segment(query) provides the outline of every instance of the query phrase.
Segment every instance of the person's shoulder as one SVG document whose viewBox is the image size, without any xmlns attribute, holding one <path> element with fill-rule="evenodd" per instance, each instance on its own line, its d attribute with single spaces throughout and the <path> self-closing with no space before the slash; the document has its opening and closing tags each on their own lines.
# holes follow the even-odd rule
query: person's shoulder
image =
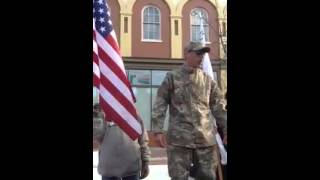
<svg viewBox="0 0 320 180">
<path fill-rule="evenodd" d="M 182 69 L 178 68 L 176 69 L 172 69 L 172 70 L 167 72 L 167 75 L 174 75 L 182 71 L 180 70 Z"/>
<path fill-rule="evenodd" d="M 171 71 L 167 73 L 171 73 L 168 75 L 171 75 L 175 77 L 179 76 L 179 77 L 184 75 L 184 72 L 182 67 L 181 67 L 174 69 Z"/>
<path fill-rule="evenodd" d="M 174 69 L 172 70 L 167 72 L 166 74 L 166 78 L 171 80 L 175 78 L 173 77 L 179 76 L 181 74 L 179 69 Z"/>
</svg>

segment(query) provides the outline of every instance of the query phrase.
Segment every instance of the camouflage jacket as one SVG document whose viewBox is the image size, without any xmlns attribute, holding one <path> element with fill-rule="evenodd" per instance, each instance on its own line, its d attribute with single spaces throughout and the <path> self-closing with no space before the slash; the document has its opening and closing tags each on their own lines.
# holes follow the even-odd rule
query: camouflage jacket
<svg viewBox="0 0 320 180">
<path fill-rule="evenodd" d="M 199 69 L 192 69 L 185 65 L 182 66 L 182 67 L 174 71 L 168 72 L 158 91 L 156 100 L 153 107 L 152 112 L 153 129 L 156 133 L 163 132 L 163 128 L 167 107 L 169 104 L 169 125 L 167 135 L 167 141 L 169 145 L 174 145 L 192 148 L 212 146 L 216 144 L 215 135 L 214 122 L 209 118 L 210 110 L 214 116 L 219 126 L 222 128 L 225 135 L 227 132 L 227 112 L 225 109 L 225 101 L 215 81 L 209 76 Z"/>
</svg>

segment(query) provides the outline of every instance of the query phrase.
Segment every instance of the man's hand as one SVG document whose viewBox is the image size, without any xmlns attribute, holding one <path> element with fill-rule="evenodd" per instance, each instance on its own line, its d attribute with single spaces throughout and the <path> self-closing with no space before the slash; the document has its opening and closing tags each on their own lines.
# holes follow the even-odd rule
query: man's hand
<svg viewBox="0 0 320 180">
<path fill-rule="evenodd" d="M 149 165 L 147 161 L 142 161 L 142 168 L 140 174 L 140 179 L 143 179 L 147 177 L 149 173 Z"/>
<path fill-rule="evenodd" d="M 159 146 L 164 148 L 165 147 L 164 138 L 164 134 L 162 133 L 158 133 L 156 134 L 155 135 L 155 139 L 157 144 L 159 144 Z"/>
</svg>

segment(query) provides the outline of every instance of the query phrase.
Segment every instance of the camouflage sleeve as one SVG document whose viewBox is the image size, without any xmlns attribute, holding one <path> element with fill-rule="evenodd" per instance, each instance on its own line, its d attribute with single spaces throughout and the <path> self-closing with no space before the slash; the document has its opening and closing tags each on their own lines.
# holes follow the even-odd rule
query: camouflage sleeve
<svg viewBox="0 0 320 180">
<path fill-rule="evenodd" d="M 152 111 L 152 115 L 153 129 L 154 133 L 163 133 L 163 129 L 164 123 L 165 118 L 168 105 L 170 102 L 170 92 L 172 81 L 171 79 L 172 75 L 170 72 L 168 72 L 159 89 L 158 90 L 156 100 L 153 106 Z"/>
<path fill-rule="evenodd" d="M 148 134 L 146 130 L 144 130 L 142 135 L 139 137 L 138 141 L 140 145 L 141 155 L 141 160 L 147 162 L 151 161 L 150 160 L 151 153 L 150 149 L 148 145 L 149 141 Z"/>
<path fill-rule="evenodd" d="M 137 117 L 140 123 L 141 123 L 142 129 L 142 135 L 138 138 L 138 142 L 140 146 L 141 156 L 141 160 L 147 162 L 149 162 L 150 158 L 151 152 L 148 145 L 149 141 L 148 134 L 146 130 L 142 119 L 138 111 L 137 113 Z"/>
<path fill-rule="evenodd" d="M 218 87 L 216 82 L 213 82 L 212 84 L 210 96 L 210 107 L 213 115 L 219 127 L 221 127 L 223 131 L 223 134 L 226 135 L 227 133 L 227 111 L 225 108 L 226 102 L 224 98 L 222 93 Z"/>
</svg>

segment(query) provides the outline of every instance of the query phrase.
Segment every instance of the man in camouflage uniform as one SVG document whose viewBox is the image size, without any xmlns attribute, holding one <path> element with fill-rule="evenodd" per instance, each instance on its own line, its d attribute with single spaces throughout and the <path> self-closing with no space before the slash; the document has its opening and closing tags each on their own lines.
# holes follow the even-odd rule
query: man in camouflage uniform
<svg viewBox="0 0 320 180">
<path fill-rule="evenodd" d="M 168 104 L 170 114 L 168 131 L 167 132 L 167 144 L 168 166 L 169 174 L 172 180 L 187 180 L 190 174 L 191 168 L 197 180 L 216 180 L 215 172 L 218 162 L 216 149 L 217 143 L 215 137 L 214 123 L 209 117 L 210 109 L 219 126 L 223 128 L 224 138 L 226 144 L 227 130 L 227 112 L 224 107 L 225 102 L 216 82 L 209 76 L 204 73 L 200 68 L 204 53 L 210 51 L 210 47 L 205 47 L 198 43 L 191 42 L 184 49 L 185 62 L 182 67 L 167 74 L 158 91 L 157 98 L 152 111 L 152 116 L 153 126 L 156 136 L 156 140 L 163 146 L 162 138 L 164 137 L 163 126 Z"/>
</svg>

